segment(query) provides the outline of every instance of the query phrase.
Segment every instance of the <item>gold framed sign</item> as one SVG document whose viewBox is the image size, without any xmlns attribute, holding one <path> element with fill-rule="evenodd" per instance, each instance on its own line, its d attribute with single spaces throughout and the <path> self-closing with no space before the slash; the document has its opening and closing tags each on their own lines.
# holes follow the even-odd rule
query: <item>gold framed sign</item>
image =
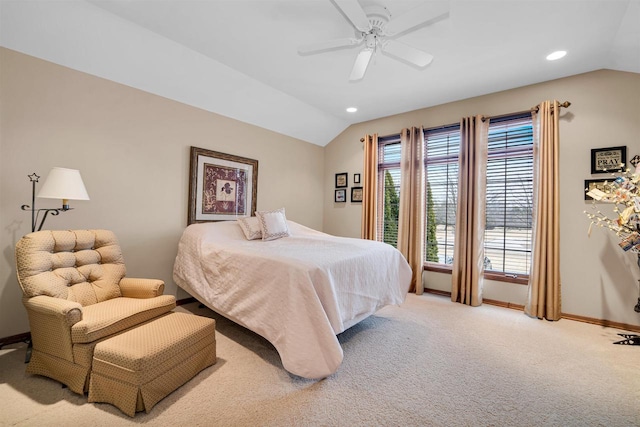
<svg viewBox="0 0 640 427">
<path fill-rule="evenodd" d="M 190 156 L 188 225 L 201 222 L 231 220 L 254 215 L 257 203 L 257 191 L 258 161 L 250 159 L 191 146 Z"/>
</svg>

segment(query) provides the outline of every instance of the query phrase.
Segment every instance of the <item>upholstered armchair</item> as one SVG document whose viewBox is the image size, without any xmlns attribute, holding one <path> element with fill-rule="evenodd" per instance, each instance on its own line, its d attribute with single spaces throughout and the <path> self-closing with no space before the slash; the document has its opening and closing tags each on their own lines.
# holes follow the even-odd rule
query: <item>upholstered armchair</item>
<svg viewBox="0 0 640 427">
<path fill-rule="evenodd" d="M 120 246 L 113 232 L 105 230 L 71 230 L 67 231 L 38 231 L 25 236 L 16 244 L 17 277 L 23 293 L 23 302 L 28 314 L 31 332 L 32 354 L 27 367 L 27 372 L 52 378 L 68 386 L 71 391 L 81 394 L 87 391 L 94 347 L 99 342 L 170 311 L 175 307 L 175 296 L 163 295 L 164 283 L 160 280 L 126 278 L 124 262 Z"/>
</svg>

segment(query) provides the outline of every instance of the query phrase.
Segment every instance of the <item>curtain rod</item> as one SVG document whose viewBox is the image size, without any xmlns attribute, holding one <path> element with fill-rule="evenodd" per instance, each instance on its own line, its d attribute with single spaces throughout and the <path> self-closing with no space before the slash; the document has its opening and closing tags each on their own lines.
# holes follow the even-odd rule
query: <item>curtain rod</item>
<svg viewBox="0 0 640 427">
<path fill-rule="evenodd" d="M 439 129 L 443 129 L 445 128 L 454 126 L 459 125 L 459 122 L 455 122 L 457 123 L 454 123 L 427 128 L 424 128 L 424 131 L 431 131 Z M 389 135 L 381 136 L 377 137 L 380 139 L 383 138 L 387 138 L 395 135 L 397 134 L 391 134 Z M 363 143 L 365 139 L 364 138 L 360 138 L 360 142 Z"/>
<path fill-rule="evenodd" d="M 496 119 L 510 116 L 514 115 L 523 114 L 534 111 L 537 112 L 539 111 L 539 106 L 535 106 L 528 110 L 500 115 L 492 116 L 483 116 L 482 119 L 484 121 L 487 119 Z M 455 125 L 457 123 L 451 123 L 453 124 L 439 126 L 430 128 L 426 128 L 425 130 L 432 130 L 444 128 Z M 565 102 L 559 103 L 559 107 L 564 108 L 568 108 L 572 103 L 568 101 L 563 101 Z M 363 143 L 365 139 L 360 137 L 360 142 Z M 387 135 L 378 138 L 383 138 L 394 135 Z"/>
<path fill-rule="evenodd" d="M 538 112 L 539 110 L 539 106 L 536 106 L 526 110 L 518 112 L 499 115 L 493 116 L 482 116 L 482 121 L 484 121 L 488 119 L 497 119 L 511 116 L 515 115 L 524 114 L 532 112 Z M 559 103 L 559 107 L 563 108 L 567 108 L 572 104 L 568 101 L 564 101 L 563 103 Z"/>
</svg>

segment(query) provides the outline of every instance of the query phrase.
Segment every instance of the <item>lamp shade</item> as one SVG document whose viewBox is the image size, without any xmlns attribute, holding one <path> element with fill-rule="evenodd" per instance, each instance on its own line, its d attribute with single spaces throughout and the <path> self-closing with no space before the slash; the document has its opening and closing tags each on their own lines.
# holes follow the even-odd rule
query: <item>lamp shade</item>
<svg viewBox="0 0 640 427">
<path fill-rule="evenodd" d="M 53 167 L 49 173 L 37 196 L 40 198 L 49 198 L 69 200 L 90 200 L 79 171 L 74 169 L 70 169 L 58 167 Z"/>
</svg>

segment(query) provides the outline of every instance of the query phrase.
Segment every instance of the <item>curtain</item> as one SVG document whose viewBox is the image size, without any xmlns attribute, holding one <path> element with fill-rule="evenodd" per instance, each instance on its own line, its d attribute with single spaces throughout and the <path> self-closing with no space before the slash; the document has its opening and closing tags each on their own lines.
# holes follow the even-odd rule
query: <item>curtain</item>
<svg viewBox="0 0 640 427">
<path fill-rule="evenodd" d="M 453 259 L 452 284 L 451 300 L 457 302 L 473 306 L 482 305 L 482 293 L 484 266 L 484 245 L 486 182 L 487 145 L 489 120 L 483 121 L 482 116 L 462 118 L 461 123 L 461 136 L 458 181 L 458 190 L 455 232 L 455 243 Z"/>
<path fill-rule="evenodd" d="M 377 208 L 378 154 L 378 134 L 366 135 L 364 139 L 364 155 L 363 178 L 362 182 L 363 192 L 361 230 L 361 236 L 363 239 L 376 240 L 377 234 Z"/>
<path fill-rule="evenodd" d="M 424 156 L 424 133 L 422 128 L 414 128 L 401 130 L 401 180 L 398 231 L 398 250 L 402 253 L 412 269 L 413 273 L 410 291 L 414 291 L 418 294 L 422 294 L 424 289 L 422 281 L 422 276 L 424 260 L 424 216 L 425 206 L 424 189 L 425 185 Z"/>
<path fill-rule="evenodd" d="M 538 106 L 538 111 L 533 113 L 534 139 L 534 183 L 533 194 L 534 198 L 533 223 L 533 259 L 528 286 L 528 297 L 525 306 L 525 313 L 532 317 L 545 318 L 549 320 L 559 320 L 561 316 L 561 306 L 559 260 L 559 107 L 558 101 L 545 101 Z"/>
</svg>

